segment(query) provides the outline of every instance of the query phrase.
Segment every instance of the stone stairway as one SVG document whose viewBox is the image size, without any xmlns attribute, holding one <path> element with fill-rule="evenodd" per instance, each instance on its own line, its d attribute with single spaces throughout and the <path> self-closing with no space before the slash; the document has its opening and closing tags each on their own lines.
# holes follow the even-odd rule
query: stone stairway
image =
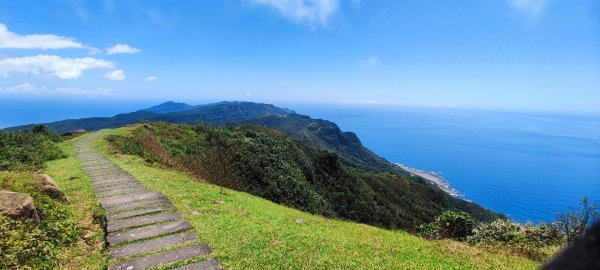
<svg viewBox="0 0 600 270">
<path fill-rule="evenodd" d="M 107 240 L 111 262 L 108 267 L 109 270 L 125 270 L 144 269 L 167 266 L 181 261 L 192 262 L 172 269 L 223 269 L 217 259 L 207 258 L 211 251 L 209 246 L 200 242 L 196 234 L 189 223 L 181 218 L 167 198 L 159 192 L 150 191 L 128 174 L 98 153 L 91 149 L 90 142 L 95 138 L 101 136 L 101 132 L 97 132 L 76 142 L 75 146 L 77 154 L 86 173 L 91 179 L 95 193 L 106 213 L 107 221 Z"/>
</svg>

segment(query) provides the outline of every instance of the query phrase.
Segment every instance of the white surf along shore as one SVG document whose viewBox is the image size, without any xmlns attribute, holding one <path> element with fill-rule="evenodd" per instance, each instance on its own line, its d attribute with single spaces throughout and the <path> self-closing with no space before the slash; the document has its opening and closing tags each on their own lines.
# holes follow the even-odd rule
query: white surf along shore
<svg viewBox="0 0 600 270">
<path fill-rule="evenodd" d="M 439 173 L 434 172 L 422 170 L 417 169 L 406 166 L 400 163 L 395 163 L 397 166 L 413 175 L 419 176 L 432 183 L 439 187 L 439 188 L 452 196 L 457 197 L 461 197 L 464 195 L 457 190 L 451 187 L 447 180 L 442 177 Z"/>
</svg>

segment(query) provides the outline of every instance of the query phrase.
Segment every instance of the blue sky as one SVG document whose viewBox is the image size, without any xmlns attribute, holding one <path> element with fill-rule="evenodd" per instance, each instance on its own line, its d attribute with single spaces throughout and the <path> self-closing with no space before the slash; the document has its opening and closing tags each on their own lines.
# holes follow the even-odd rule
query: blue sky
<svg viewBox="0 0 600 270">
<path fill-rule="evenodd" d="M 197 103 L 224 100 L 244 100 L 278 103 L 302 102 L 313 103 L 438 106 L 565 111 L 600 111 L 600 0 L 534 0 L 434 1 L 412 0 L 385 1 L 371 0 L 213 0 L 191 1 L 143 1 L 125 0 L 85 1 L 71 0 L 57 1 L 3 0 L 0 4 L 0 99 L 175 100 Z"/>
</svg>

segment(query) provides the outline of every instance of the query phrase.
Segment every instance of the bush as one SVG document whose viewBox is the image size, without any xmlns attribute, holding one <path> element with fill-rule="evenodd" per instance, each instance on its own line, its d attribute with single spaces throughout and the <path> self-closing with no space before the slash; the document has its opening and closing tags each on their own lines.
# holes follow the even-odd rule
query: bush
<svg viewBox="0 0 600 270">
<path fill-rule="evenodd" d="M 467 239 L 469 243 L 481 246 L 490 250 L 502 250 L 519 256 L 523 256 L 533 260 L 542 261 L 551 256 L 559 245 L 564 242 L 564 237 L 560 232 L 555 224 L 550 224 L 546 223 L 535 225 L 528 223 L 524 225 L 508 220 L 497 220 L 488 224 L 480 224 L 473 230 L 474 234 Z"/>
<path fill-rule="evenodd" d="M 46 128 L 42 124 L 34 127 L 33 131 L 25 131 L 7 132 L 0 129 L 0 170 L 16 170 L 18 171 L 33 170 L 41 169 L 46 161 L 57 159 L 65 157 L 65 154 L 57 147 L 55 143 L 61 140 L 60 136 Z"/>
<path fill-rule="evenodd" d="M 460 211 L 446 211 L 436 217 L 434 224 L 440 236 L 444 238 L 450 238 L 460 240 L 462 240 L 471 235 L 476 224 L 475 219 L 467 213 Z"/>
</svg>

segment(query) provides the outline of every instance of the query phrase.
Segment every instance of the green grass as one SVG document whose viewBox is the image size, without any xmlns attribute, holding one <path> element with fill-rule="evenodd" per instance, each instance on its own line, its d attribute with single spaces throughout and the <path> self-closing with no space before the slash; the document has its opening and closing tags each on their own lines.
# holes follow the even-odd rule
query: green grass
<svg viewBox="0 0 600 270">
<path fill-rule="evenodd" d="M 61 268 L 68 269 L 105 269 L 107 265 L 107 253 L 104 247 L 105 243 L 104 226 L 104 212 L 96 198 L 93 191 L 91 181 L 84 172 L 82 167 L 75 155 L 74 142 L 84 137 L 79 137 L 60 143 L 59 147 L 67 154 L 67 158 L 47 162 L 44 172 L 52 177 L 63 191 L 69 200 L 66 206 L 69 210 L 73 218 L 81 229 L 81 234 L 77 244 L 64 250 L 61 260 Z M 87 239 L 82 237 L 87 234 Z"/>
<path fill-rule="evenodd" d="M 128 155 L 115 157 L 106 140 L 98 139 L 93 142 L 93 148 L 103 154 L 152 190 L 161 192 L 167 196 L 184 217 L 190 222 L 202 240 L 212 247 L 214 256 L 227 268 L 238 269 L 536 269 L 540 264 L 523 258 L 504 254 L 492 254 L 462 243 L 447 240 L 441 241 L 429 241 L 401 231 L 392 231 L 361 224 L 325 218 L 291 209 L 248 194 L 221 188 L 193 178 L 185 173 L 145 163 L 143 159 Z M 106 134 L 124 135 L 131 131 L 130 127 L 106 131 Z M 303 224 L 296 224 L 296 219 L 303 219 Z"/>
<path fill-rule="evenodd" d="M 52 177 L 69 200 L 65 203 L 54 200 L 39 190 L 42 181 L 31 172 L 0 172 L 0 189 L 26 193 L 32 196 L 41 221 L 38 225 L 29 220 L 21 221 L 16 221 L 0 216 L 0 269 L 105 269 L 107 258 L 104 248 L 103 212 L 94 196 L 89 179 L 85 175 L 74 154 L 73 141 L 66 141 L 56 145 L 66 154 L 67 158 L 47 162 L 45 167 L 42 171 Z"/>
</svg>

